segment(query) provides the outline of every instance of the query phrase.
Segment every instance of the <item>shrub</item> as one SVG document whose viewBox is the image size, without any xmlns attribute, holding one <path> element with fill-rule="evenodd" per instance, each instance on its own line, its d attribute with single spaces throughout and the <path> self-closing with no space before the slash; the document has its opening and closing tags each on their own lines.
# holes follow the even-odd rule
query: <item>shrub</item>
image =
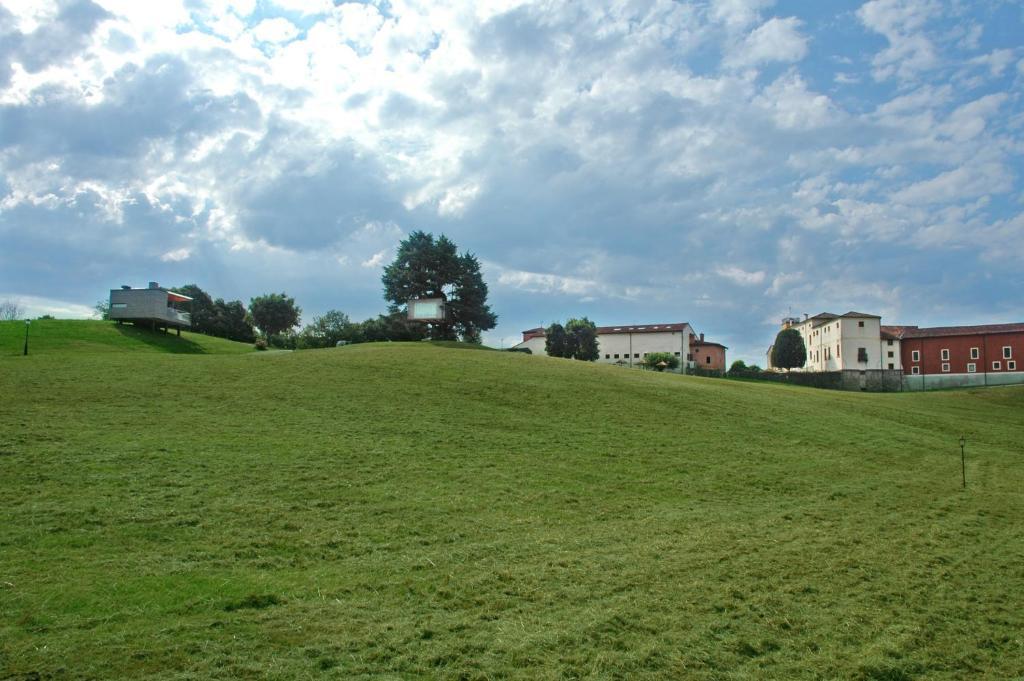
<svg viewBox="0 0 1024 681">
<path fill-rule="evenodd" d="M 268 348 L 268 344 L 266 340 L 262 338 L 260 338 L 255 341 L 254 346 L 257 351 L 266 351 Z"/>
<path fill-rule="evenodd" d="M 679 367 L 680 363 L 679 358 L 675 357 L 672 353 L 666 352 L 651 352 L 644 358 L 643 363 L 649 368 L 658 371 L 662 371 L 666 369 L 675 369 Z"/>
</svg>

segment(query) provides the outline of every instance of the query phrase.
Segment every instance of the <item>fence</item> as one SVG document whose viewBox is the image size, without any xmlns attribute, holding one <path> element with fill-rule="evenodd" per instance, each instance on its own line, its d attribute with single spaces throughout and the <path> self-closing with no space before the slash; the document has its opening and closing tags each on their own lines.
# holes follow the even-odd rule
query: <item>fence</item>
<svg viewBox="0 0 1024 681">
<path fill-rule="evenodd" d="M 848 370 L 829 372 L 756 372 L 741 370 L 728 372 L 728 377 L 768 381 L 825 389 L 855 391 L 880 392 L 897 392 L 903 390 L 903 372 L 899 370 Z"/>
</svg>

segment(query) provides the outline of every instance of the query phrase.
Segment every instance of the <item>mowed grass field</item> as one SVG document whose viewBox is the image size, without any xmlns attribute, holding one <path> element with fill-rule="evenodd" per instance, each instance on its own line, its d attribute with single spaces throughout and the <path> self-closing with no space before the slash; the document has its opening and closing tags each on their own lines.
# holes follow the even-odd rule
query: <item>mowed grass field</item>
<svg viewBox="0 0 1024 681">
<path fill-rule="evenodd" d="M 0 679 L 1012 679 L 1024 676 L 1024 389 L 1008 388 L 909 394 L 859 394 L 648 373 L 510 353 L 474 352 L 422 343 L 373 344 L 295 353 L 202 354 L 90 351 L 65 343 L 46 353 L 43 339 L 36 354 L 0 353 Z M 961 489 L 958 437 L 967 435 L 967 490 Z"/>
</svg>

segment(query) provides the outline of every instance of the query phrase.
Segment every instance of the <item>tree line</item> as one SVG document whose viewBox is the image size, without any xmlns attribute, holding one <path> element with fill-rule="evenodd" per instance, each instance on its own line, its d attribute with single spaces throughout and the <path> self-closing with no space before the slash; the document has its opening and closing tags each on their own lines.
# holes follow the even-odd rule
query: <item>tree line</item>
<svg viewBox="0 0 1024 681">
<path fill-rule="evenodd" d="M 333 347 L 342 341 L 352 343 L 383 341 L 452 340 L 480 344 L 483 331 L 494 328 L 498 319 L 487 303 L 488 287 L 484 281 L 477 258 L 469 252 L 459 253 L 455 244 L 443 234 L 438 238 L 417 230 L 400 243 L 394 261 L 385 268 L 381 279 L 388 312 L 359 322 L 351 320 L 344 312 L 331 309 L 296 331 L 303 311 L 285 292 L 267 294 L 250 299 L 248 307 L 238 300 L 227 301 L 212 296 L 194 283 L 169 289 L 191 298 L 191 331 L 271 348 L 299 349 Z M 444 301 L 445 319 L 435 322 L 410 322 L 405 307 L 411 299 L 439 298 Z M 108 302 L 99 302 L 96 307 L 103 319 L 109 318 Z"/>
</svg>

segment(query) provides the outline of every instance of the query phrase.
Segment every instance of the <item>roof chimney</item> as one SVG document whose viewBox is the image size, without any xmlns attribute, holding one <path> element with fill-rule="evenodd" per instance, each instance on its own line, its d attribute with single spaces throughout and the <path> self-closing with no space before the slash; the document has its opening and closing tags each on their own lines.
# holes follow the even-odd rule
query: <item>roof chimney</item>
<svg viewBox="0 0 1024 681">
<path fill-rule="evenodd" d="M 159 283 L 154 281 L 150 281 L 148 284 L 148 288 L 151 289 L 158 289 L 160 288 Z"/>
<path fill-rule="evenodd" d="M 702 331 L 699 336 L 701 342 L 704 342 L 705 335 Z"/>
<path fill-rule="evenodd" d="M 131 290 L 131 286 L 127 285 L 121 285 L 121 289 L 124 290 Z"/>
</svg>

